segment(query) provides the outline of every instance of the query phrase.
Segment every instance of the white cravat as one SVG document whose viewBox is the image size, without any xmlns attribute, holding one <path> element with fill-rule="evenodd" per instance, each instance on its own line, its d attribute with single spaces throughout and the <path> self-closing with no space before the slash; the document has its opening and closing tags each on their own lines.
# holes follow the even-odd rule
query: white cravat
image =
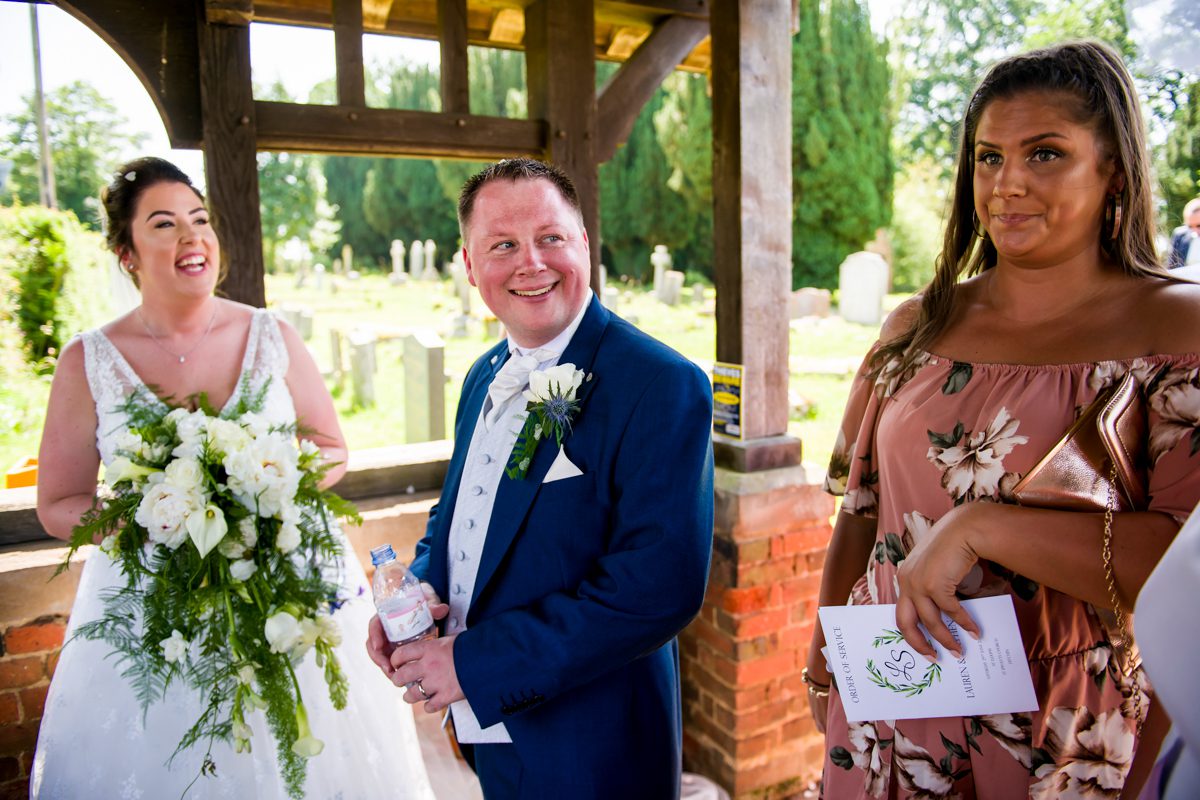
<svg viewBox="0 0 1200 800">
<path fill-rule="evenodd" d="M 491 404 L 485 418 L 485 430 L 489 430 L 499 417 L 503 407 L 513 396 L 519 393 L 528 385 L 530 373 L 538 368 L 540 364 L 557 356 L 556 352 L 544 349 L 537 349 L 525 355 L 514 352 L 497 373 L 488 389 L 488 394 Z"/>
</svg>

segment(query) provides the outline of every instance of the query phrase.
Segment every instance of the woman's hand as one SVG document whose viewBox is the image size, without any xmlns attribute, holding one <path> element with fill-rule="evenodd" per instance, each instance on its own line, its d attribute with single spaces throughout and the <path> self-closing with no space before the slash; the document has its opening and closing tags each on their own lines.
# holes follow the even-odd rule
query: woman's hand
<svg viewBox="0 0 1200 800">
<path fill-rule="evenodd" d="M 897 573 L 899 588 L 896 613 L 897 625 L 910 645 L 917 651 L 931 660 L 936 660 L 936 651 L 917 626 L 919 622 L 931 636 L 956 657 L 961 657 L 961 648 L 942 619 L 943 612 L 963 630 L 978 638 L 978 627 L 956 598 L 956 587 L 980 558 L 968 541 L 972 526 L 987 513 L 989 504 L 976 502 L 957 507 L 940 519 L 927 536 L 922 538 L 899 566 Z"/>
</svg>

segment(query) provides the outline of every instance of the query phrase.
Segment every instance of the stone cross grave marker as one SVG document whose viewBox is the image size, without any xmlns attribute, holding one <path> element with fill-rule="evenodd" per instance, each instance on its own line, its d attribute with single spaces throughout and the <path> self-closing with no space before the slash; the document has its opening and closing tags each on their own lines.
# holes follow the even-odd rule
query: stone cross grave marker
<svg viewBox="0 0 1200 800">
<path fill-rule="evenodd" d="M 413 280 L 417 280 L 421 279 L 423 275 L 424 257 L 424 247 L 420 239 L 414 239 L 410 246 L 409 253 L 409 272 L 410 276 Z"/>
<path fill-rule="evenodd" d="M 342 246 L 342 267 L 344 272 L 348 273 L 353 270 L 353 250 L 350 244 L 347 243 Z"/>
<path fill-rule="evenodd" d="M 431 281 L 438 280 L 439 274 L 436 263 L 436 244 L 431 238 L 424 241 L 424 268 L 423 279 Z"/>
<path fill-rule="evenodd" d="M 659 244 L 655 246 L 654 250 L 650 257 L 653 268 L 653 289 L 656 296 L 661 300 L 663 299 L 661 292 L 663 283 L 663 276 L 666 271 L 670 270 L 673 262 L 670 254 L 666 245 Z"/>
<path fill-rule="evenodd" d="M 392 269 L 389 275 L 389 281 L 394 285 L 406 283 L 407 277 L 405 270 L 405 259 L 406 249 L 403 241 L 398 239 L 392 241 L 390 248 L 390 252 L 392 263 Z"/>
</svg>

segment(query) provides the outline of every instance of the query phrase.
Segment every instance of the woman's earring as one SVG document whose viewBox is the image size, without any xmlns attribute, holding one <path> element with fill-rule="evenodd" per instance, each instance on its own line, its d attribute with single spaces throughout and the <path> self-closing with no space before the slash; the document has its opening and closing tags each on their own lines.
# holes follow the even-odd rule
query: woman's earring
<svg viewBox="0 0 1200 800">
<path fill-rule="evenodd" d="M 1119 238 L 1123 216 L 1123 202 L 1120 194 L 1112 194 L 1106 208 L 1105 217 L 1110 226 L 1108 239 L 1113 242 Z"/>
<path fill-rule="evenodd" d="M 972 228 L 975 235 L 978 239 L 983 240 L 987 239 L 988 233 L 986 230 L 981 228 L 981 222 L 976 212 L 972 211 Z"/>
<path fill-rule="evenodd" d="M 124 270 L 129 274 L 133 274 L 136 270 L 136 266 L 131 262 L 127 261 L 123 261 L 121 265 Z"/>
</svg>

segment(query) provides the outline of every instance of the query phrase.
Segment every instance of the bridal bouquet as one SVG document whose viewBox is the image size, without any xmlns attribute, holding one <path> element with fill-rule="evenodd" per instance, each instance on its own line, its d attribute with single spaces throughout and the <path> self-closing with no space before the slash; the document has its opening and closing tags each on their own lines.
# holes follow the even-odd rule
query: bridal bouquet
<svg viewBox="0 0 1200 800">
<path fill-rule="evenodd" d="M 167 407 L 146 392 L 134 394 L 124 404 L 130 424 L 104 477 L 97 501 L 74 531 L 64 570 L 77 549 L 98 540 L 102 551 L 119 563 L 126 582 L 106 596 L 103 616 L 78 628 L 77 636 L 105 641 L 113 647 L 144 709 L 163 698 L 171 682 L 181 682 L 204 698 L 203 711 L 176 747 L 175 756 L 198 743 L 207 750 L 200 773 L 215 772 L 210 746 L 215 739 L 231 741 L 236 752 L 249 752 L 251 731 L 246 718 L 252 709 L 262 709 L 276 744 L 282 774 L 293 797 L 302 797 L 306 759 L 324 748 L 311 731 L 293 666 L 312 649 L 336 709 L 345 707 L 347 684 L 334 653 L 342 635 L 331 614 L 336 609 L 341 550 L 330 529 L 333 517 L 357 519 L 352 505 L 317 486 L 326 469 L 317 447 L 306 441 L 297 446 L 295 426 L 271 426 L 257 414 L 264 392 L 252 398 L 246 390 L 235 408 L 222 417 L 200 397 L 198 411 Z"/>
</svg>

